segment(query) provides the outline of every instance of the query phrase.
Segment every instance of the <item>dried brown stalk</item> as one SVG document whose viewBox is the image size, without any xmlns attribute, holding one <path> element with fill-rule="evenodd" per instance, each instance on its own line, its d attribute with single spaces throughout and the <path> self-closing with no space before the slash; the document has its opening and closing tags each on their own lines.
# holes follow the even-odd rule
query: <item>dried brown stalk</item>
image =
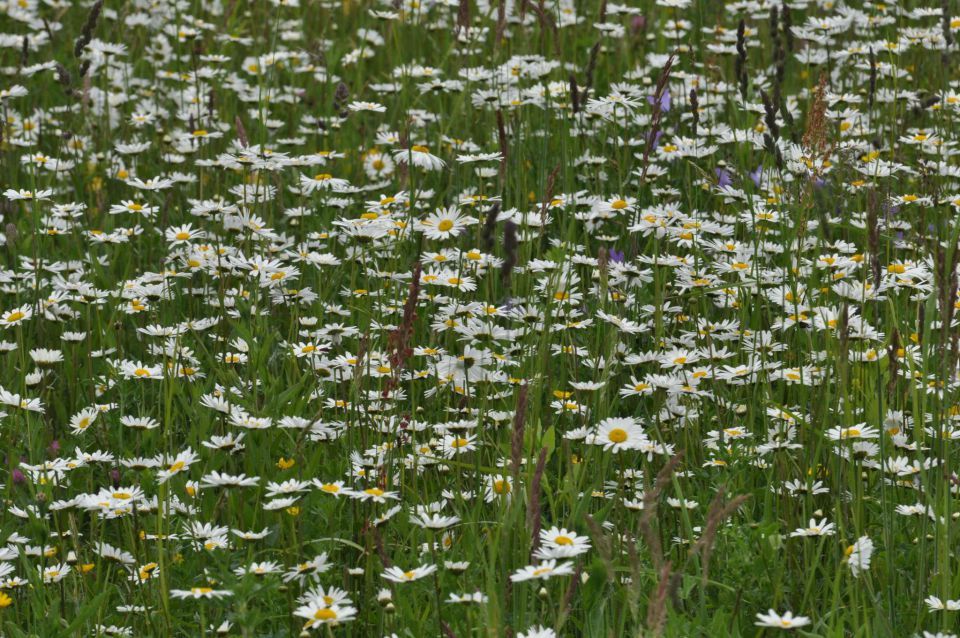
<svg viewBox="0 0 960 638">
<path fill-rule="evenodd" d="M 655 569 L 660 570 L 664 562 L 664 556 L 659 535 L 653 528 L 652 522 L 656 513 L 658 501 L 664 489 L 670 482 L 684 454 L 680 452 L 670 458 L 658 474 L 653 487 L 644 493 L 643 500 L 643 510 L 638 525 L 646 543 L 650 550 L 651 556 Z"/>
<path fill-rule="evenodd" d="M 542 478 L 544 473 L 548 450 L 545 446 L 540 452 L 530 489 L 530 497 L 528 503 L 527 516 L 531 531 L 532 540 L 530 553 L 531 559 L 539 547 L 540 543 L 540 534 L 542 523 L 541 500 L 540 496 Z"/>
</svg>

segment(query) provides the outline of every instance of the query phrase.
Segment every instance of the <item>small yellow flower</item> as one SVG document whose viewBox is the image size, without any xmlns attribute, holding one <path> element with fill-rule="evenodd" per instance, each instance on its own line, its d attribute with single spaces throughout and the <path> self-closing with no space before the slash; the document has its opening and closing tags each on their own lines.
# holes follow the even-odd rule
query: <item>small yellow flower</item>
<svg viewBox="0 0 960 638">
<path fill-rule="evenodd" d="M 282 457 L 276 462 L 276 467 L 281 470 L 287 470 L 295 466 L 296 462 L 294 459 L 287 459 Z"/>
</svg>

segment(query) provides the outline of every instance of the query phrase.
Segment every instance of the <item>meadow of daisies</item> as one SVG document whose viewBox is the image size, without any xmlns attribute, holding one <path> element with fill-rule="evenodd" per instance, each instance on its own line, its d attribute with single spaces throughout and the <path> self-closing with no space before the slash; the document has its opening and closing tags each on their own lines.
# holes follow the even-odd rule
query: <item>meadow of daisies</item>
<svg viewBox="0 0 960 638">
<path fill-rule="evenodd" d="M 1 0 L 0 5 L 0 490 L 0 635 L 7 637 L 113 636 L 358 637 L 953 636 L 960 628 L 960 299 L 958 293 L 960 186 L 960 7 L 947 0 L 128 0 Z"/>
</svg>

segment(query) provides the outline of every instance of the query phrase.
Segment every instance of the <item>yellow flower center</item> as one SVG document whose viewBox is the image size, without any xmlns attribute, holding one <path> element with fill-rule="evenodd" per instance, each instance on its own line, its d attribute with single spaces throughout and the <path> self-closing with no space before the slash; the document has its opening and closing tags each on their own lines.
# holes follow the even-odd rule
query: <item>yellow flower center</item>
<svg viewBox="0 0 960 638">
<path fill-rule="evenodd" d="M 619 428 L 615 428 L 610 430 L 608 434 L 608 439 L 612 442 L 616 444 L 622 443 L 626 441 L 628 437 L 627 432 L 623 429 Z"/>
</svg>

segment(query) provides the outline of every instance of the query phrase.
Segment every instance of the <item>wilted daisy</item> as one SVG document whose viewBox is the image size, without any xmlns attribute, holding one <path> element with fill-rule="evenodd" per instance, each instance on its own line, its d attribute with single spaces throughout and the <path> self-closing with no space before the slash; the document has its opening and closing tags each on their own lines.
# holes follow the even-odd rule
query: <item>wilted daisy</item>
<svg viewBox="0 0 960 638">
<path fill-rule="evenodd" d="M 956 611 L 960 610 L 960 600 L 942 600 L 941 598 L 931 595 L 924 600 L 931 612 L 938 611 Z"/>
<path fill-rule="evenodd" d="M 847 547 L 844 553 L 851 572 L 854 577 L 858 576 L 863 572 L 869 570 L 874 547 L 872 540 L 866 536 L 861 536 L 854 544 Z"/>
<path fill-rule="evenodd" d="M 317 577 L 328 570 L 331 566 L 328 555 L 325 553 L 316 556 L 311 560 L 302 562 L 290 568 L 283 574 L 283 582 L 291 582 L 295 581 L 302 584 Z"/>
</svg>

